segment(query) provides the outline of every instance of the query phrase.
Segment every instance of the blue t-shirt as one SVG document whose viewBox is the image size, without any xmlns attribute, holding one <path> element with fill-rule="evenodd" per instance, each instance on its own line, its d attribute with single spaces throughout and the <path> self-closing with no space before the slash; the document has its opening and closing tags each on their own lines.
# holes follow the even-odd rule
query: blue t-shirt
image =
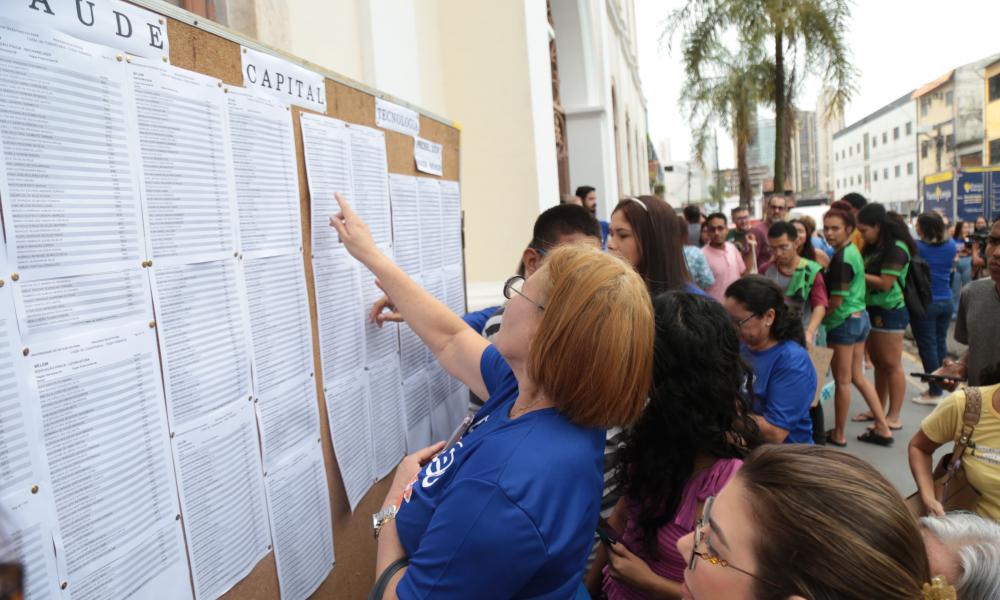
<svg viewBox="0 0 1000 600">
<path fill-rule="evenodd" d="M 518 396 L 518 384 L 508 364 L 491 344 L 481 356 L 481 373 L 491 397 L 477 414 L 477 421 L 453 448 L 425 465 L 405 495 L 396 518 L 398 535 L 411 563 L 397 588 L 397 595 L 404 600 L 431 598 L 457 599 L 522 598 L 562 600 L 574 597 L 580 584 L 599 514 L 603 480 L 604 430 L 576 426 L 554 408 L 540 409 L 510 420 L 509 412 Z"/>
<path fill-rule="evenodd" d="M 685 282 L 683 289 L 683 291 L 689 293 L 702 296 L 711 297 L 705 291 L 693 283 L 691 282 Z"/>
<path fill-rule="evenodd" d="M 794 341 L 785 340 L 767 350 L 756 352 L 741 344 L 742 355 L 752 367 L 754 374 L 753 388 L 754 394 L 753 409 L 769 423 L 789 431 L 784 443 L 799 443 L 812 444 L 812 422 L 809 412 L 817 387 L 816 371 L 806 349 Z"/>
<path fill-rule="evenodd" d="M 601 229 L 601 248 L 606 250 L 606 243 L 609 233 L 610 225 L 608 221 L 599 221 Z"/>
<path fill-rule="evenodd" d="M 491 316 L 493 316 L 500 307 L 498 306 L 492 306 L 481 310 L 468 313 L 461 317 L 463 321 L 478 333 L 482 334 L 487 322 Z"/>
<path fill-rule="evenodd" d="M 949 238 L 942 244 L 929 244 L 921 240 L 917 241 L 918 255 L 924 259 L 929 265 L 931 274 L 931 281 L 932 301 L 942 301 L 952 299 L 951 272 L 958 248 L 954 240 Z"/>
</svg>

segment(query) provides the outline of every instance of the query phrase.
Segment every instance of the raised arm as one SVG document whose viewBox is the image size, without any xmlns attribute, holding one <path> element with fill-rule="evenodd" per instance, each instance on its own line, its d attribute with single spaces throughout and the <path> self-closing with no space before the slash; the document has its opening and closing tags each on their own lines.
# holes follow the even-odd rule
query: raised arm
<svg viewBox="0 0 1000 600">
<path fill-rule="evenodd" d="M 335 195 L 342 212 L 331 217 L 330 223 L 337 231 L 348 252 L 372 272 L 405 321 L 435 355 L 444 369 L 470 387 L 473 393 L 482 398 L 489 397 L 480 370 L 480 358 L 489 343 L 470 328 L 444 305 L 423 289 L 378 249 L 367 226 L 353 210 L 340 194 Z"/>
</svg>

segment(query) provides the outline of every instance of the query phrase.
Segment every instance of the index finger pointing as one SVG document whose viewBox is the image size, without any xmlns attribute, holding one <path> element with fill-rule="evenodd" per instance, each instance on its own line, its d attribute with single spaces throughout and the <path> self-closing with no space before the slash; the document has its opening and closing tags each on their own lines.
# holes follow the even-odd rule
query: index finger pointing
<svg viewBox="0 0 1000 600">
<path fill-rule="evenodd" d="M 351 206 L 340 192 L 335 192 L 335 198 L 341 210 L 341 212 L 345 218 L 355 217 L 355 214 Z"/>
</svg>

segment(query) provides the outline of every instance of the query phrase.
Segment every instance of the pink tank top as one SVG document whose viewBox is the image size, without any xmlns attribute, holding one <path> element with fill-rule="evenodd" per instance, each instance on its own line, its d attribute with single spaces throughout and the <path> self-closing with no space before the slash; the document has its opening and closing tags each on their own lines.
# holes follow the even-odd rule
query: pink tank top
<svg viewBox="0 0 1000 600">
<path fill-rule="evenodd" d="M 686 565 L 686 558 L 680 556 L 676 548 L 677 540 L 694 530 L 698 506 L 710 496 L 716 496 L 742 465 L 742 459 L 718 459 L 711 467 L 694 475 L 685 486 L 678 510 L 673 520 L 661 527 L 657 533 L 658 557 L 652 560 L 646 558 L 636 519 L 638 506 L 626 498 L 628 515 L 626 527 L 622 537 L 627 548 L 644 559 L 654 573 L 664 578 L 678 582 L 683 581 L 683 572 Z M 644 600 L 650 597 L 646 594 L 612 578 L 606 565 L 603 571 L 603 590 L 609 600 Z"/>
</svg>

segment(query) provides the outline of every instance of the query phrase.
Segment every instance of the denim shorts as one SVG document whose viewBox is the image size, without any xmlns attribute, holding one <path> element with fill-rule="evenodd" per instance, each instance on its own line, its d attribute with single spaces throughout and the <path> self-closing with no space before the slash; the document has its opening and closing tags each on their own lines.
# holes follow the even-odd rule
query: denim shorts
<svg viewBox="0 0 1000 600">
<path fill-rule="evenodd" d="M 871 329 L 869 317 L 867 311 L 861 311 L 855 316 L 849 316 L 844 322 L 832 329 L 827 331 L 826 341 L 828 345 L 853 345 L 865 341 Z"/>
<path fill-rule="evenodd" d="M 871 324 L 872 331 L 884 333 L 903 333 L 909 324 L 909 314 L 905 306 L 895 309 L 887 309 L 873 306 L 868 308 L 867 310 Z"/>
</svg>

